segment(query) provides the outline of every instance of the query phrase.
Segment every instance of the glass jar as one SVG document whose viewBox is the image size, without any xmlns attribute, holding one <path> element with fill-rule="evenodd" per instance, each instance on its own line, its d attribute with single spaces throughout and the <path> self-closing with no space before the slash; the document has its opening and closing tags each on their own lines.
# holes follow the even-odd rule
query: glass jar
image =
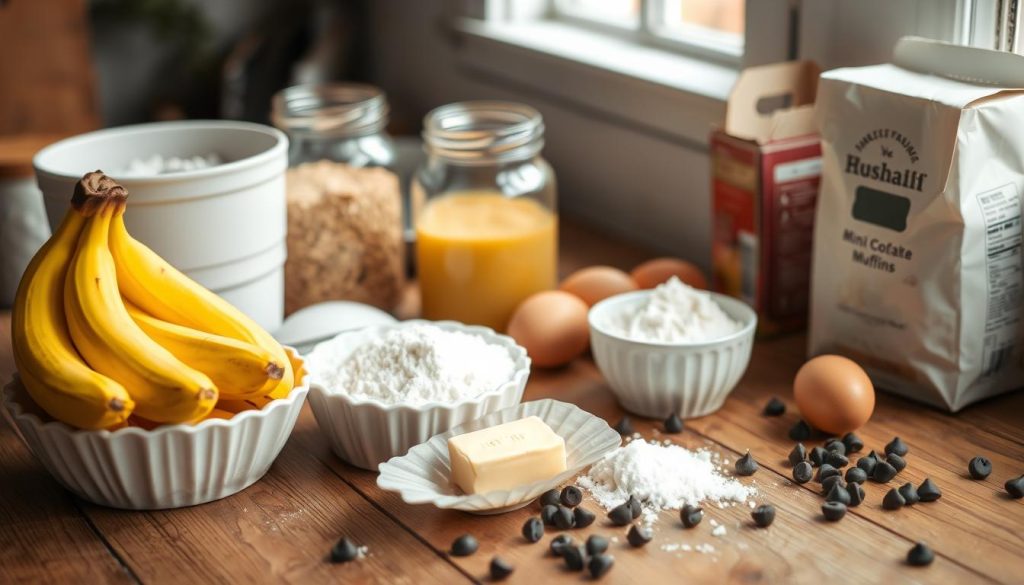
<svg viewBox="0 0 1024 585">
<path fill-rule="evenodd" d="M 553 171 L 540 154 L 544 143 L 544 125 L 540 113 L 527 106 L 508 102 L 478 101 L 449 104 L 434 110 L 425 117 L 423 133 L 427 158 L 412 180 L 412 202 L 416 239 L 416 255 L 424 318 L 449 319 L 504 330 L 515 307 L 530 294 L 555 287 L 557 276 L 557 228 L 556 183 Z"/>
</svg>

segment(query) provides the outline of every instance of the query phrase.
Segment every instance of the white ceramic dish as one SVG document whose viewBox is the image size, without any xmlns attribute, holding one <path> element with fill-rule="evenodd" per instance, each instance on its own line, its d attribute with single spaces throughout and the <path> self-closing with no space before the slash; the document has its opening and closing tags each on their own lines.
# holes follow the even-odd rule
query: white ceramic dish
<svg viewBox="0 0 1024 585">
<path fill-rule="evenodd" d="M 495 411 L 519 404 L 530 372 L 530 361 L 524 349 L 507 336 L 498 334 L 486 327 L 470 326 L 450 321 L 412 320 L 393 324 L 372 326 L 340 334 L 333 339 L 320 344 L 307 356 L 306 367 L 310 375 L 310 405 L 321 430 L 338 456 L 352 465 L 376 471 L 379 464 L 395 456 L 403 455 L 412 447 L 425 441 L 432 436 Z M 472 398 L 452 403 L 429 403 L 414 406 L 397 404 L 387 404 L 371 399 L 354 398 L 339 388 L 327 388 L 319 374 L 323 357 L 328 351 L 347 356 L 359 346 L 391 329 L 413 326 L 431 324 L 445 329 L 479 336 L 489 343 L 505 347 L 516 366 L 512 377 L 499 387 Z"/>
<path fill-rule="evenodd" d="M 175 508 L 201 504 L 229 496 L 249 487 L 265 474 L 283 447 L 294 426 L 308 391 L 305 381 L 294 388 L 286 398 L 273 401 L 260 410 L 242 412 L 227 420 L 211 419 L 195 425 L 166 425 L 151 431 L 135 427 L 109 431 L 87 431 L 74 429 L 61 422 L 45 422 L 22 406 L 29 396 L 16 378 L 3 389 L 3 401 L 28 447 L 59 483 L 87 501 L 116 508 L 143 510 Z"/>
<path fill-rule="evenodd" d="M 610 332 L 608 326 L 610 319 L 643 303 L 653 291 L 646 290 L 617 295 L 600 302 L 590 309 L 588 318 L 591 335 L 591 348 L 596 363 L 620 403 L 626 410 L 648 417 L 663 419 L 672 411 L 684 418 L 703 416 L 719 409 L 741 378 L 749 363 L 757 322 L 756 313 L 743 302 L 719 293 L 710 293 L 714 301 L 733 319 L 742 325 L 740 330 L 729 336 L 707 342 L 671 344 L 634 341 Z"/>
<path fill-rule="evenodd" d="M 74 186 L 84 173 L 100 169 L 119 181 L 129 190 L 129 203 L 125 218 L 129 231 L 174 266 L 224 298 L 271 331 L 280 326 L 283 314 L 286 213 L 285 182 L 288 140 L 281 131 L 267 126 L 244 122 L 211 120 L 162 122 L 105 129 L 62 140 L 39 151 L 33 162 L 51 226 L 55 229 L 67 209 Z M 225 163 L 204 169 L 148 176 L 119 176 L 117 170 L 127 168 L 131 160 L 155 155 L 184 157 L 217 153 Z"/>
<path fill-rule="evenodd" d="M 383 489 L 397 492 L 407 504 L 432 504 L 440 508 L 450 508 L 480 514 L 496 514 L 518 509 L 528 504 L 544 492 L 567 481 L 620 445 L 621 437 L 602 419 L 571 404 L 549 399 L 528 402 L 490 414 L 484 417 L 454 428 L 410 449 L 406 455 L 394 458 L 380 465 L 380 474 L 376 483 Z M 447 442 L 449 437 L 520 419 L 529 416 L 538 416 L 566 441 L 567 470 L 556 477 L 509 490 L 467 495 L 450 483 L 451 468 Z"/>
</svg>

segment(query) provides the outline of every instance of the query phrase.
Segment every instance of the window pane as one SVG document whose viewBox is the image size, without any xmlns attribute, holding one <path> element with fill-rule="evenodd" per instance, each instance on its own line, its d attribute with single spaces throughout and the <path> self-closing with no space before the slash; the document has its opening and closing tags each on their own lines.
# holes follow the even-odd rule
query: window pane
<svg viewBox="0 0 1024 585">
<path fill-rule="evenodd" d="M 745 0 L 661 0 L 661 14 L 655 16 L 658 25 L 666 32 L 675 36 L 696 34 L 705 36 L 705 41 L 720 42 L 742 46 L 744 30 Z"/>
<path fill-rule="evenodd" d="M 556 4 L 558 11 L 568 14 L 575 17 L 604 22 L 628 25 L 632 25 L 639 22 L 640 6 L 640 0 L 558 0 Z"/>
</svg>

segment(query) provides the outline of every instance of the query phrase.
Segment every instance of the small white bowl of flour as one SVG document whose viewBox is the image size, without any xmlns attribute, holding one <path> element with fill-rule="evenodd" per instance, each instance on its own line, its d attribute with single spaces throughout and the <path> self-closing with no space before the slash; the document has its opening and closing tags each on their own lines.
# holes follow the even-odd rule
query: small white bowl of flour
<svg viewBox="0 0 1024 585">
<path fill-rule="evenodd" d="M 673 412 L 684 418 L 702 416 L 718 410 L 744 373 L 749 362 L 757 321 L 756 313 L 744 303 L 728 296 L 692 288 L 674 278 L 654 289 L 621 294 L 597 303 L 589 312 L 592 351 L 596 363 L 622 406 L 629 411 L 649 417 L 663 419 Z"/>
<path fill-rule="evenodd" d="M 311 383 L 309 402 L 320 427 L 337 455 L 351 464 L 375 471 L 379 463 L 406 453 L 408 449 L 456 426 L 502 409 L 519 404 L 529 375 L 530 361 L 525 350 L 508 337 L 487 328 L 447 321 L 435 322 L 414 320 L 375 326 L 343 333 L 317 346 L 306 358 Z"/>
</svg>

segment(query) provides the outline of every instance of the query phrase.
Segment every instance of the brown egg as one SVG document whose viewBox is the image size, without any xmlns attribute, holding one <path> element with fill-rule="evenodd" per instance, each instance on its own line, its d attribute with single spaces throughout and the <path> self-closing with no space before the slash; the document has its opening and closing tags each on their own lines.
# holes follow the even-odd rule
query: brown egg
<svg viewBox="0 0 1024 585">
<path fill-rule="evenodd" d="M 593 266 L 576 271 L 563 280 L 559 288 L 563 291 L 568 292 L 582 299 L 588 306 L 592 306 L 598 302 L 616 294 L 637 290 L 637 283 L 625 272 L 609 266 Z"/>
<path fill-rule="evenodd" d="M 822 355 L 807 361 L 797 373 L 793 387 L 795 400 L 804 419 L 813 427 L 832 434 L 837 435 L 858 429 L 868 421 L 872 414 L 875 403 L 875 394 L 872 382 L 862 368 L 850 359 L 835 355 Z"/>
<path fill-rule="evenodd" d="M 641 289 L 651 289 L 667 281 L 672 276 L 676 276 L 684 283 L 695 288 L 704 289 L 708 288 L 707 280 L 702 271 L 692 263 L 679 259 L 666 257 L 653 259 L 645 262 L 634 268 L 631 275 Z"/>
<path fill-rule="evenodd" d="M 552 367 L 566 364 L 582 354 L 589 345 L 589 329 L 587 319 L 588 307 L 582 300 L 569 293 L 561 291 L 545 291 L 530 296 L 519 305 L 510 320 L 507 333 L 526 349 L 533 365 L 541 367 Z"/>
</svg>

